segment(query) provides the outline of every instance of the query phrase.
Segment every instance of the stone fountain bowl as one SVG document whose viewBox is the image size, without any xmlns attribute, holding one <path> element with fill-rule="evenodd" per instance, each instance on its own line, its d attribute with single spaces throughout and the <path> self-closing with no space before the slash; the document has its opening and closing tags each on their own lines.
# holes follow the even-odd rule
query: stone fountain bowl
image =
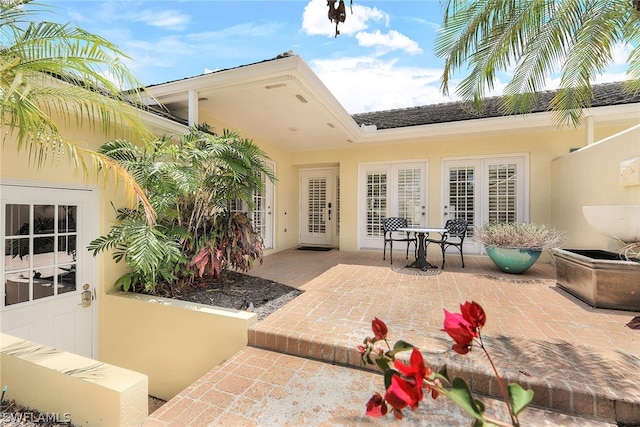
<svg viewBox="0 0 640 427">
<path fill-rule="evenodd" d="M 583 214 L 587 222 L 598 232 L 610 238 L 621 241 L 626 244 L 631 243 L 640 242 L 640 205 L 618 205 L 606 206 L 583 206 Z"/>
</svg>

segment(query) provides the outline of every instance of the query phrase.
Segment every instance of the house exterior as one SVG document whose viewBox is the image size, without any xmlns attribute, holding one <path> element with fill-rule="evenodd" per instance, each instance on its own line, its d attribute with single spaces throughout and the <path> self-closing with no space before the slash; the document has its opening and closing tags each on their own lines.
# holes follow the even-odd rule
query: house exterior
<svg viewBox="0 0 640 427">
<path fill-rule="evenodd" d="M 568 230 L 568 247 L 614 249 L 620 246 L 591 229 L 580 214 L 583 205 L 640 204 L 640 177 L 633 170 L 634 159 L 640 158 L 640 96 L 625 95 L 619 83 L 595 86 L 593 103 L 583 124 L 576 128 L 557 128 L 545 108 L 550 93 L 542 96 L 540 107 L 527 116 L 501 116 L 494 100 L 488 100 L 486 112 L 480 116 L 466 110 L 462 102 L 350 115 L 300 57 L 287 53 L 266 61 L 148 87 L 148 107 L 141 115 L 154 133 L 180 135 L 192 124 L 206 123 L 216 130 L 232 129 L 251 139 L 267 153 L 279 181 L 267 184 L 263 193 L 256 195 L 257 207 L 253 213 L 254 223 L 265 239 L 266 254 L 303 245 L 329 246 L 345 251 L 382 250 L 381 217 L 406 216 L 413 225 L 440 226 L 451 217 L 463 217 L 476 227 L 492 220 L 537 222 Z M 9 140 L 4 146 L 0 164 L 2 248 L 6 258 L 0 269 L 3 281 L 2 331 L 112 362 L 124 363 L 128 356 L 112 320 L 121 314 L 122 301 L 109 297 L 114 281 L 124 270 L 105 253 L 96 258 L 83 249 L 96 236 L 106 233 L 115 217 L 113 206 L 124 206 L 128 200 L 119 183 L 96 177 L 95 169 L 85 176 L 63 159 L 46 162 L 40 169 L 29 163 L 26 153 L 17 153 Z M 72 268 L 78 278 L 68 293 L 69 299 L 29 285 L 29 275 L 9 277 L 11 271 L 33 272 L 36 268 L 10 249 L 24 243 L 14 230 L 32 215 L 44 214 L 64 225 L 51 236 L 59 241 L 55 263 L 43 269 Z M 95 149 L 112 138 L 128 136 L 127 129 L 116 129 L 109 136 L 68 123 L 64 135 Z M 471 236 L 465 240 L 465 253 L 482 254 L 482 249 Z M 97 297 L 87 310 L 77 309 L 82 297 Z M 37 230 L 30 238 L 39 239 Z"/>
</svg>

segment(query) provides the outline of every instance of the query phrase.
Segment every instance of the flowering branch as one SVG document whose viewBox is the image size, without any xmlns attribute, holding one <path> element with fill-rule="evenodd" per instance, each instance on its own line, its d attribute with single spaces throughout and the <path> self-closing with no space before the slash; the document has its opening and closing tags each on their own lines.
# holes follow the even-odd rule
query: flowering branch
<svg viewBox="0 0 640 427">
<path fill-rule="evenodd" d="M 424 389 L 435 399 L 441 394 L 447 396 L 476 419 L 476 425 L 490 424 L 504 426 L 510 425 L 484 415 L 485 406 L 481 401 L 474 398 L 467 383 L 461 377 L 450 380 L 445 367 L 437 372 L 426 366 L 421 352 L 414 346 L 402 340 L 397 341 L 392 348 L 387 339 L 388 329 L 385 323 L 376 317 L 372 322 L 373 337 L 366 337 L 358 348 L 364 364 L 375 364 L 384 372 L 385 394 L 375 393 L 366 404 L 366 415 L 373 417 L 385 416 L 390 410 L 397 419 L 403 419 L 403 409 L 408 407 L 415 410 L 424 396 Z M 493 370 L 506 404 L 512 426 L 519 427 L 518 414 L 527 407 L 533 397 L 533 391 L 523 389 L 517 384 L 505 385 L 498 372 L 495 365 L 482 341 L 481 330 L 486 321 L 486 316 L 481 306 L 473 301 L 460 305 L 461 313 L 450 313 L 445 309 L 444 330 L 456 343 L 451 347 L 457 354 L 467 354 L 471 349 L 474 342 L 483 350 Z M 396 358 L 397 353 L 411 351 L 408 364 Z M 379 341 L 384 341 L 388 347 L 386 352 L 381 348 L 376 346 Z"/>
</svg>

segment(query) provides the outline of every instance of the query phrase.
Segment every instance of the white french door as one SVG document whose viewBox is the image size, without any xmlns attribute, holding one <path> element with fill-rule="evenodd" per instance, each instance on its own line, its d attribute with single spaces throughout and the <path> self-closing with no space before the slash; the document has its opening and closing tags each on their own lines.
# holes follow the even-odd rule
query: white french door
<svg viewBox="0 0 640 427">
<path fill-rule="evenodd" d="M 300 244 L 305 245 L 330 246 L 336 246 L 339 235 L 339 206 L 338 202 L 339 186 L 339 172 L 337 168 L 323 168 L 321 169 L 307 169 L 301 170 L 301 193 L 300 198 L 301 202 L 300 223 Z"/>
<path fill-rule="evenodd" d="M 248 204 L 237 200 L 231 202 L 230 209 L 233 212 L 247 212 L 253 228 L 263 239 L 264 249 L 272 249 L 274 246 L 274 183 L 263 174 L 261 178 L 264 186 L 260 191 L 255 191 L 252 197 L 253 203 L 253 208 L 249 208 Z M 275 165 L 272 163 L 266 163 L 267 167 L 274 171 Z"/>
<path fill-rule="evenodd" d="M 480 253 L 482 248 L 473 238 L 473 226 L 479 226 L 491 222 L 520 222 L 528 220 L 528 158 L 525 154 L 517 156 L 478 158 L 448 159 L 444 161 L 443 172 L 443 224 L 447 219 L 462 218 L 467 220 L 469 224 L 468 237 L 465 241 L 464 250 L 470 253 Z"/>
<path fill-rule="evenodd" d="M 263 190 L 254 193 L 253 197 L 254 207 L 251 212 L 252 227 L 262 236 L 265 250 L 274 248 L 274 184 L 263 174 L 262 179 L 264 186 Z M 275 166 L 271 163 L 267 165 L 273 171 Z"/>
<path fill-rule="evenodd" d="M 1 196 L 0 249 L 4 255 L 0 264 L 0 286 L 3 294 L 0 303 L 0 329 L 6 333 L 87 357 L 93 357 L 95 325 L 94 260 L 86 248 L 97 229 L 97 215 L 93 208 L 98 204 L 95 191 L 49 188 L 3 183 L 0 187 Z"/>
<path fill-rule="evenodd" d="M 426 216 L 428 211 L 427 200 L 427 167 L 426 162 L 398 162 L 396 163 L 362 164 L 359 169 L 359 222 L 358 244 L 359 248 L 383 248 L 383 240 L 382 220 L 387 217 L 397 216 L 407 218 L 410 226 L 426 226 Z"/>
</svg>

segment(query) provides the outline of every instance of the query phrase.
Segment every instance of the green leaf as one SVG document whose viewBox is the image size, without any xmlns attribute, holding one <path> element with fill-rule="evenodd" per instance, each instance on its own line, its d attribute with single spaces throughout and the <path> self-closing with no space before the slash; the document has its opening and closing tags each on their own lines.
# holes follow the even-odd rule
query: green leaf
<svg viewBox="0 0 640 427">
<path fill-rule="evenodd" d="M 388 369 L 390 370 L 385 371 L 384 376 L 385 390 L 389 388 L 391 386 L 391 382 L 393 375 L 397 375 L 399 373 L 398 372 L 392 369 Z"/>
<path fill-rule="evenodd" d="M 127 292 L 128 292 L 132 285 L 133 281 L 133 274 L 131 273 L 126 273 L 118 278 L 114 283 L 114 287 L 122 286 L 123 290 Z"/>
<path fill-rule="evenodd" d="M 529 405 L 533 398 L 534 392 L 531 390 L 525 390 L 519 385 L 515 383 L 508 384 L 508 391 L 509 397 L 513 411 L 516 416 Z"/>
<path fill-rule="evenodd" d="M 452 400 L 471 415 L 478 420 L 485 422 L 483 415 L 484 409 L 484 405 L 479 401 L 475 400 L 466 382 L 460 378 L 455 378 L 452 383 L 452 389 L 444 391 L 444 394 L 448 396 Z"/>
<path fill-rule="evenodd" d="M 436 376 L 436 377 L 446 382 L 446 384 L 450 384 L 451 382 L 450 378 L 449 378 L 447 370 L 446 365 L 444 365 L 437 371 Z"/>
<path fill-rule="evenodd" d="M 384 357 L 379 357 L 377 358 L 376 359 L 376 363 L 379 368 L 384 372 L 386 372 L 392 369 L 390 365 L 390 361 L 388 358 Z"/>
<path fill-rule="evenodd" d="M 398 340 L 394 345 L 393 349 L 392 350 L 387 352 L 386 355 L 390 357 L 390 358 L 394 358 L 397 353 L 405 351 L 411 350 L 416 347 L 415 346 L 402 340 Z"/>
</svg>

